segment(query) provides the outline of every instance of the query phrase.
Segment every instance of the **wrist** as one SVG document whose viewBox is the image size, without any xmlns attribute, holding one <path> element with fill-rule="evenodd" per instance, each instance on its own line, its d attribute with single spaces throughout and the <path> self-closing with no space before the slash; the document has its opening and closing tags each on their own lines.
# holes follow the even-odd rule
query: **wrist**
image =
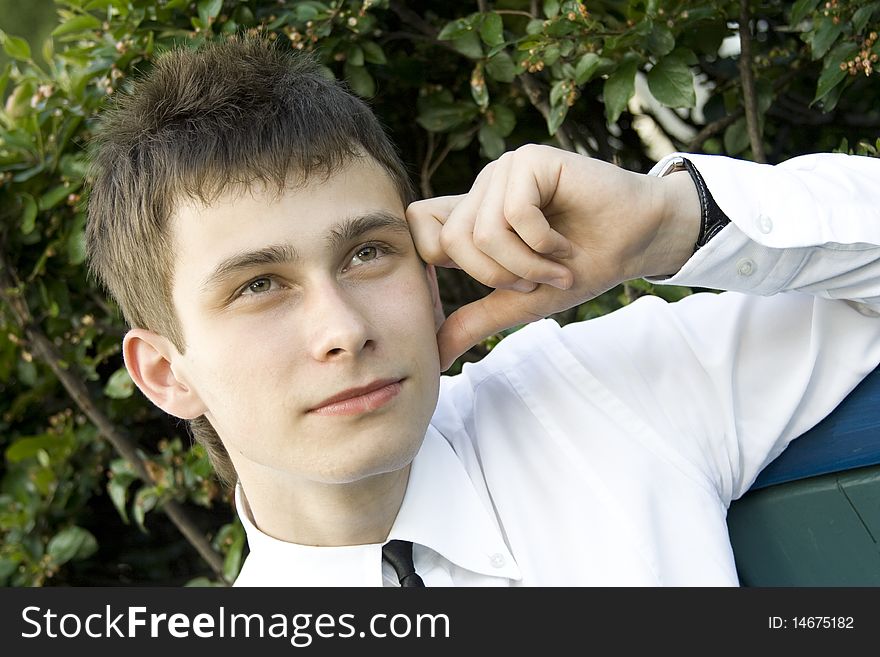
<svg viewBox="0 0 880 657">
<path fill-rule="evenodd" d="M 701 230 L 701 205 L 696 186 L 687 171 L 677 170 L 663 176 L 651 179 L 655 188 L 657 215 L 656 220 L 657 230 L 645 260 L 641 276 L 669 276 L 677 273 L 692 255 Z"/>
</svg>

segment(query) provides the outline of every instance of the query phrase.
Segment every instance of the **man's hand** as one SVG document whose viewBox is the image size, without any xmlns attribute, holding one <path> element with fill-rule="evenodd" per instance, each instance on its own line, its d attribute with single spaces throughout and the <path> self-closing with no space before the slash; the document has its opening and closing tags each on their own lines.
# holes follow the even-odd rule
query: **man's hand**
<svg viewBox="0 0 880 657">
<path fill-rule="evenodd" d="M 622 281 L 644 276 L 674 274 L 690 256 L 699 231 L 699 199 L 688 174 L 676 173 L 661 179 L 630 172 L 611 164 L 547 146 L 528 145 L 504 155 L 481 171 L 468 194 L 428 199 L 411 204 L 406 212 L 417 250 L 428 264 L 460 268 L 494 290 L 486 297 L 456 310 L 440 328 L 437 338 L 444 371 L 460 355 L 486 337 L 511 326 L 534 321 L 591 299 Z"/>
</svg>

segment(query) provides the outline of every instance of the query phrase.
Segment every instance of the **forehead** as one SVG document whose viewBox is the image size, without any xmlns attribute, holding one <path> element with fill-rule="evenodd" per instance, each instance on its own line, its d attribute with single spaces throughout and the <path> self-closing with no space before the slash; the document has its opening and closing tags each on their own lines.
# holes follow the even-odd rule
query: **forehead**
<svg viewBox="0 0 880 657">
<path fill-rule="evenodd" d="M 323 239 L 334 226 L 344 219 L 379 212 L 404 218 L 404 207 L 395 185 L 383 168 L 371 158 L 364 157 L 353 160 L 329 177 L 317 176 L 303 184 L 291 184 L 279 194 L 277 190 L 260 182 L 228 189 L 209 205 L 189 200 L 180 203 L 171 218 L 169 229 L 178 265 L 188 261 L 220 260 L 237 251 L 259 247 L 282 239 L 293 240 L 306 249 L 309 244 Z"/>
</svg>

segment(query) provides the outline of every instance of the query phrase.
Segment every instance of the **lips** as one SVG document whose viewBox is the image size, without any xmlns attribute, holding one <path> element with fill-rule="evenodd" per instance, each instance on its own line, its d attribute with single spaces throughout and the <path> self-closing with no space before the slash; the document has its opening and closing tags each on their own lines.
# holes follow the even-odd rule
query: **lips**
<svg viewBox="0 0 880 657">
<path fill-rule="evenodd" d="M 308 410 L 308 413 L 320 415 L 354 415 L 378 409 L 392 400 L 400 391 L 401 385 L 404 379 L 384 379 L 375 381 L 363 386 L 347 389 L 324 400 L 314 407 Z"/>
</svg>

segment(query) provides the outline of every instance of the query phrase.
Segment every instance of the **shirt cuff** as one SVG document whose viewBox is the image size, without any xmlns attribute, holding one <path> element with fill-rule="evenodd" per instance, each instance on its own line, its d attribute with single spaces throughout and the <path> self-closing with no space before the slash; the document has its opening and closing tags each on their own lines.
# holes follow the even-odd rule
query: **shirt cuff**
<svg viewBox="0 0 880 657">
<path fill-rule="evenodd" d="M 675 275 L 668 277 L 645 277 L 649 282 L 738 291 L 766 295 L 800 287 L 811 282 L 799 273 L 803 269 L 816 271 L 816 247 L 824 246 L 826 261 L 830 250 L 840 252 L 832 255 L 851 261 L 849 267 L 827 261 L 822 278 L 855 266 L 852 255 L 870 245 L 880 245 L 880 222 L 876 221 L 878 200 L 871 184 L 874 174 L 880 171 L 880 161 L 867 163 L 866 159 L 842 154 L 820 154 L 798 157 L 774 166 L 719 156 L 674 153 L 657 163 L 650 173 L 660 171 L 668 160 L 677 156 L 687 157 L 700 172 L 719 207 L 732 222 L 695 253 Z"/>
</svg>

